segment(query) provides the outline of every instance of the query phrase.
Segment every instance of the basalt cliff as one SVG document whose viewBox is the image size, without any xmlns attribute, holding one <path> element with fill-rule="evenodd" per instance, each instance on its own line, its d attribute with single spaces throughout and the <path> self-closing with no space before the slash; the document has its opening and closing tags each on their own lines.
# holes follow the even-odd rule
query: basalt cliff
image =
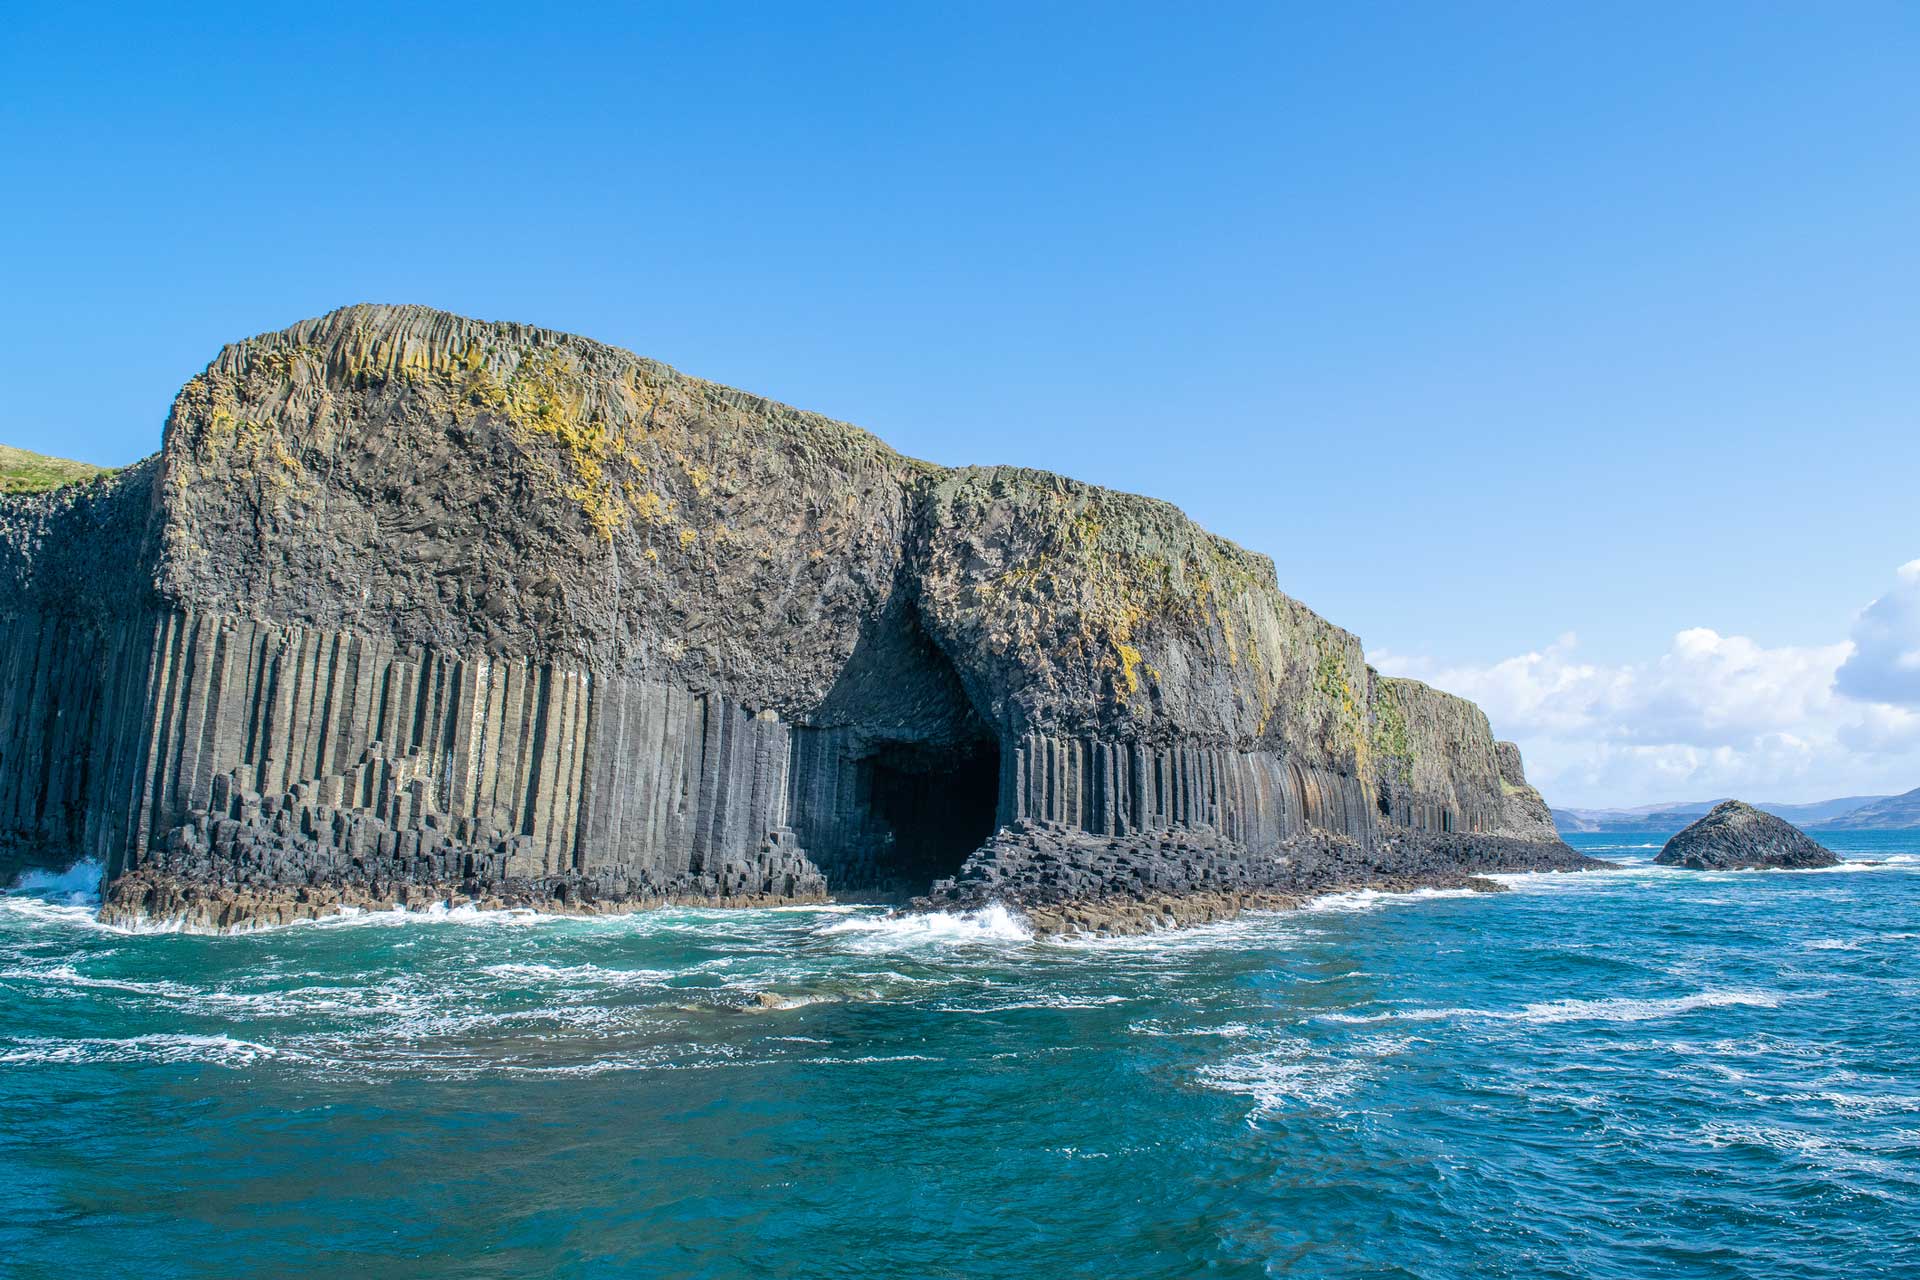
<svg viewBox="0 0 1920 1280">
<path fill-rule="evenodd" d="M 1013 467 L 941 468 L 902 457 L 868 434 L 575 336 L 410 307 L 357 306 L 228 347 L 178 394 L 157 456 L 110 476 L 0 503 L 0 871 L 94 856 L 108 868 L 104 916 L 220 927 L 324 914 L 341 906 L 463 901 L 593 912 L 671 902 L 744 904 L 886 893 L 930 907 L 1008 902 L 1047 928 L 1135 928 L 1208 916 L 1342 884 L 1455 882 L 1479 871 L 1578 867 L 1519 763 L 1473 704 L 1369 669 L 1358 640 L 1280 592 L 1272 562 L 1203 531 L 1168 504 Z"/>
</svg>

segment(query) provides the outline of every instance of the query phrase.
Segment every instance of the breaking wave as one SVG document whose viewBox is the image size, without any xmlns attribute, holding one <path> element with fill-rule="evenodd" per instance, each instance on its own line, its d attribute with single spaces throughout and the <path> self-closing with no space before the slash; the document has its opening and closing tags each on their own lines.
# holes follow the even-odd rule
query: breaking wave
<svg viewBox="0 0 1920 1280">
<path fill-rule="evenodd" d="M 9 892 L 65 905 L 79 906 L 98 905 L 100 888 L 105 872 L 104 864 L 95 859 L 82 859 L 63 871 L 29 870 L 17 876 Z"/>
<path fill-rule="evenodd" d="M 993 904 L 979 910 L 959 913 L 940 912 L 852 917 L 818 928 L 817 934 L 863 950 L 885 950 L 932 945 L 1025 943 L 1033 941 L 1033 932 L 1005 906 Z"/>
</svg>

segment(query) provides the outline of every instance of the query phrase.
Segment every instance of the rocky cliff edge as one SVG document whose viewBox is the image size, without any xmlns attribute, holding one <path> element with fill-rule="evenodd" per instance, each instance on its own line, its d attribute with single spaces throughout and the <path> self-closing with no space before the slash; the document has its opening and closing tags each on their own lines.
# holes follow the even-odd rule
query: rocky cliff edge
<svg viewBox="0 0 1920 1280">
<path fill-rule="evenodd" d="M 1330 883 L 1582 865 L 1556 837 L 1545 806 L 1473 704 L 1367 668 L 1358 640 L 1280 592 L 1272 561 L 1205 532 L 1168 504 L 1022 468 L 941 468 L 899 456 L 870 434 L 571 335 L 410 307 L 356 306 L 227 348 L 178 395 L 157 457 L 107 479 L 0 502 L 0 661 L 6 662 L 0 834 L 16 863 L 91 854 L 108 863 L 110 916 L 170 915 L 213 926 L 318 914 L 341 903 L 465 899 L 595 910 L 665 901 L 766 902 L 874 892 L 961 906 L 990 892 L 1012 903 L 1234 901 Z"/>
</svg>

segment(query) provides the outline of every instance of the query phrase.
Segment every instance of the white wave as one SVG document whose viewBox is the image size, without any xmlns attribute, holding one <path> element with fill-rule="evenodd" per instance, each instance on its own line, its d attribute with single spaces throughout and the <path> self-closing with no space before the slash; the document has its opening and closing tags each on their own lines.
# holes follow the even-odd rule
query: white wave
<svg viewBox="0 0 1920 1280">
<path fill-rule="evenodd" d="M 98 905 L 99 889 L 106 869 L 99 860 L 82 859 L 63 871 L 29 870 L 17 876 L 9 892 L 71 906 Z"/>
<path fill-rule="evenodd" d="M 115 1063 L 180 1063 L 193 1062 L 230 1067 L 245 1066 L 262 1059 L 279 1056 L 278 1049 L 225 1035 L 149 1034 L 123 1038 L 24 1038 L 13 1040 L 8 1048 L 0 1049 L 0 1063 L 37 1064 Z"/>
<path fill-rule="evenodd" d="M 1842 1138 L 1785 1126 L 1742 1122 L 1711 1122 L 1699 1130 L 1702 1143 L 1713 1149 L 1742 1146 L 1767 1150 L 1837 1172 L 1863 1173 L 1880 1177 L 1898 1177 L 1902 1173 L 1896 1166 L 1850 1144 Z"/>
<path fill-rule="evenodd" d="M 1666 876 L 1676 869 L 1657 866 L 1648 860 L 1618 860 L 1603 866 L 1579 871 L 1485 872 L 1482 877 L 1514 890 L 1546 888 L 1576 889 L 1617 886 L 1622 879 L 1642 879 Z"/>
<path fill-rule="evenodd" d="M 720 1063 L 675 1063 L 661 1060 L 652 1053 L 612 1055 L 577 1063 L 547 1065 L 501 1062 L 462 1064 L 428 1063 L 428 1073 L 441 1079 L 477 1079 L 498 1075 L 548 1078 L 593 1077 L 608 1073 L 686 1069 L 697 1069 L 704 1066 L 733 1065 Z"/>
<path fill-rule="evenodd" d="M 1316 1020 L 1331 1023 L 1357 1025 L 1369 1025 L 1393 1022 L 1428 1022 L 1462 1018 L 1486 1018 L 1503 1019 L 1514 1015 L 1458 1007 L 1445 1007 L 1390 1011 L 1374 1014 L 1355 1014 L 1332 1012 L 1316 1015 Z"/>
<path fill-rule="evenodd" d="M 536 982 L 556 982 L 571 986 L 657 987 L 673 976 L 672 971 L 652 969 L 628 970 L 612 969 L 589 963 L 567 966 L 560 966 L 541 963 L 501 963 L 483 967 L 479 972 L 493 977 Z"/>
<path fill-rule="evenodd" d="M 1002 904 L 992 904 L 978 910 L 961 913 L 940 912 L 853 917 L 815 929 L 816 936 L 829 937 L 860 950 L 888 950 L 901 946 L 1025 943 L 1034 940 L 1031 930 Z"/>
<path fill-rule="evenodd" d="M 1808 1092 L 1767 1093 L 1748 1090 L 1747 1096 L 1763 1104 L 1800 1104 L 1823 1103 L 1852 1118 L 1906 1114 L 1920 1112 L 1920 1096 L 1908 1094 L 1875 1094 L 1849 1093 L 1831 1088 Z"/>
<path fill-rule="evenodd" d="M 1350 913 L 1370 912 L 1385 906 L 1442 898 L 1463 898 L 1481 896 L 1478 891 L 1467 888 L 1423 888 L 1404 892 L 1398 892 L 1364 889 L 1326 894 L 1309 899 L 1300 909 L 1311 912 Z"/>
<path fill-rule="evenodd" d="M 1172 1025 L 1161 1019 L 1149 1019 L 1130 1024 L 1127 1029 L 1129 1033 L 1153 1037 L 1175 1038 L 1198 1037 L 1217 1037 L 1229 1039 L 1256 1039 L 1262 1034 L 1261 1030 L 1243 1022 L 1231 1022 L 1214 1026 L 1190 1026 Z"/>
<path fill-rule="evenodd" d="M 342 907 L 337 913 L 315 919 L 296 921 L 286 926 L 262 926 L 268 928 L 395 926 L 418 924 L 451 924 L 499 927 L 528 927 L 542 923 L 575 920 L 579 917 L 541 912 L 527 908 L 483 909 L 470 903 L 451 904 L 443 900 L 417 907 L 395 906 L 389 909 L 373 910 L 350 906 Z"/>
<path fill-rule="evenodd" d="M 522 928 L 557 925 L 622 929 L 641 928 L 671 931 L 677 928 L 703 929 L 711 926 L 672 917 L 698 909 L 642 908 L 627 912 L 593 915 L 541 911 L 525 907 L 483 908 L 469 902 L 451 903 L 443 900 L 413 906 L 401 905 L 376 909 L 344 904 L 328 914 L 281 923 L 250 922 L 227 927 L 211 927 L 178 919 L 142 920 L 129 925 L 99 926 L 113 932 L 127 934 L 180 934 L 220 937 L 272 933 L 288 930 L 425 925 L 453 925 L 498 928 Z M 753 913 L 731 909 L 716 909 L 743 916 Z M 789 908 L 761 908 L 754 911 L 772 913 Z"/>
<path fill-rule="evenodd" d="M 1835 866 L 1797 869 L 1751 868 L 1706 871 L 1660 865 L 1644 858 L 1609 860 L 1611 865 L 1579 872 L 1540 872 L 1488 873 L 1484 877 L 1513 890 L 1593 891 L 1620 886 L 1622 881 L 1637 882 L 1641 888 L 1693 885 L 1703 888 L 1761 881 L 1769 877 L 1847 875 L 1879 872 L 1906 873 L 1920 871 L 1920 855 L 1900 854 L 1878 855 L 1870 859 L 1860 855 L 1842 855 L 1843 861 Z M 1724 904 L 1725 898 L 1697 898 L 1696 905 Z"/>
<path fill-rule="evenodd" d="M 92 975 L 80 971 L 70 964 L 0 968 L 0 981 L 17 983 L 41 996 L 60 996 L 78 992 L 110 993 L 165 1004 L 195 1014 L 212 1017 L 300 1017 L 318 1014 L 353 1018 L 417 1016 L 429 1010 L 447 993 L 407 989 L 392 980 L 367 986 L 309 986 L 286 990 L 237 991 L 226 986 L 202 987 L 166 979 L 150 980 Z"/>
<path fill-rule="evenodd" d="M 1528 1004 L 1517 1010 L 1489 1010 L 1457 1007 L 1393 1010 L 1371 1015 L 1332 1013 L 1317 1015 L 1320 1021 L 1359 1025 L 1398 1022 L 1428 1022 L 1452 1020 L 1474 1020 L 1548 1024 L 1586 1021 L 1630 1023 L 1669 1018 L 1703 1009 L 1739 1006 L 1777 1008 L 1782 998 L 1776 993 L 1760 990 L 1719 990 L 1665 998 L 1618 997 L 1598 1000 L 1571 999 Z"/>
<path fill-rule="evenodd" d="M 1915 940 L 1920 938 L 1920 933 L 1897 931 L 1883 931 L 1863 934 L 1848 938 L 1819 938 L 1806 941 L 1801 944 L 1803 949 L 1817 951 L 1858 951 L 1875 944 Z"/>
<path fill-rule="evenodd" d="M 1043 946 L 1137 957 L 1150 961 L 1171 961 L 1181 958 L 1184 953 L 1220 950 L 1238 951 L 1253 947 L 1297 943 L 1307 936 L 1298 926 L 1297 913 L 1289 910 L 1245 911 L 1225 919 L 1139 933 L 1105 936 L 1083 933 L 1056 935 L 1043 940 Z"/>
<path fill-rule="evenodd" d="M 1334 1056 L 1296 1037 L 1282 1037 L 1260 1050 L 1237 1055 L 1222 1062 L 1200 1068 L 1195 1075 L 1204 1086 L 1252 1098 L 1255 1106 L 1247 1115 L 1248 1124 L 1299 1105 L 1327 1107 L 1350 1094 L 1371 1077 L 1381 1060 L 1404 1052 L 1414 1041 L 1409 1037 L 1382 1035 L 1357 1043 L 1344 1055 Z"/>
<path fill-rule="evenodd" d="M 675 906 L 641 907 L 628 911 L 586 915 L 564 912 L 549 912 L 527 907 L 481 908 L 469 902 L 455 904 L 439 901 L 416 907 L 397 906 L 379 911 L 347 906 L 334 915 L 267 928 L 338 927 L 361 925 L 449 924 L 497 927 L 566 926 L 571 928 L 624 933 L 694 934 L 707 937 L 721 931 L 717 926 L 732 929 L 749 928 L 759 918 L 814 914 L 841 917 L 861 909 L 855 906 L 840 904 L 800 904 L 747 908 Z"/>
<path fill-rule="evenodd" d="M 1797 868 L 1771 867 L 1744 867 L 1704 870 L 1647 863 L 1629 869 L 1649 873 L 1657 877 L 1681 877 L 1686 880 L 1705 884 L 1730 883 L 1781 876 L 1816 876 L 1886 872 L 1910 872 L 1920 870 L 1920 856 L 1905 854 L 1868 855 L 1840 854 L 1841 862 L 1830 866 Z"/>
<path fill-rule="evenodd" d="M 1879 872 L 1909 872 L 1920 870 L 1920 855 L 1894 853 L 1869 857 L 1864 855 L 1842 855 L 1843 860 L 1835 866 L 1807 868 L 1748 868 L 1736 873 L 1771 874 L 1823 874 Z"/>
<path fill-rule="evenodd" d="M 129 934 L 179 934 L 215 937 L 245 936 L 295 930 L 422 925 L 456 925 L 502 927 L 527 927 L 544 923 L 582 920 L 578 916 L 544 913 L 526 908 L 483 909 L 468 903 L 452 904 L 443 901 L 417 906 L 396 905 L 390 908 L 374 909 L 344 904 L 330 913 L 316 917 L 297 919 L 286 923 L 248 922 L 226 927 L 213 927 L 178 919 L 142 920 L 126 925 L 106 926 L 117 932 Z"/>
<path fill-rule="evenodd" d="M 1714 1040 L 1668 1039 L 1626 1040 L 1592 1045 L 1593 1050 L 1635 1054 L 1651 1052 L 1670 1053 L 1684 1059 L 1724 1058 L 1774 1066 L 1783 1060 L 1807 1064 L 1808 1070 L 1828 1067 L 1845 1052 L 1840 1046 L 1813 1041 L 1796 1040 L 1766 1033 L 1757 1033 L 1739 1037 L 1722 1037 Z"/>
<path fill-rule="evenodd" d="M 1270 1048 L 1254 1054 L 1241 1055 L 1199 1070 L 1197 1077 L 1206 1087 L 1251 1098 L 1255 1105 L 1247 1117 L 1250 1122 L 1279 1112 L 1298 1104 L 1326 1105 L 1351 1093 L 1361 1083 L 1362 1073 L 1356 1064 L 1312 1058 L 1296 1047 L 1289 1045 Z"/>
<path fill-rule="evenodd" d="M 975 1014 L 983 1014 L 1032 1009 L 1078 1010 L 1099 1008 L 1127 1002 L 1130 997 L 1116 994 L 1103 996 L 1077 996 L 1065 994 L 1054 994 L 985 1005 L 944 1004 L 937 1006 L 944 1012 Z"/>
<path fill-rule="evenodd" d="M 54 926 L 96 932 L 117 932 L 95 920 L 96 907 L 91 903 L 74 903 L 48 900 L 40 897 L 12 894 L 0 894 L 0 916 L 33 927 Z"/>
<path fill-rule="evenodd" d="M 31 870 L 21 873 L 9 888 L 0 892 L 0 913 L 27 924 L 39 926 L 55 925 L 95 930 L 104 929 L 93 918 L 100 902 L 99 889 L 105 868 L 98 860 L 82 859 L 63 871 Z"/>
<path fill-rule="evenodd" d="M 1526 1005 L 1518 1016 L 1519 1020 L 1538 1023 L 1579 1021 L 1638 1022 L 1670 1017 L 1703 1009 L 1733 1007 L 1777 1008 L 1782 1000 L 1777 993 L 1761 990 L 1739 989 L 1700 992 L 1692 995 L 1659 999 L 1640 999 L 1621 997 L 1599 1000 L 1566 1000 Z"/>
<path fill-rule="evenodd" d="M 1920 1095 L 1887 1095 L 1848 1093 L 1835 1090 L 1824 1090 L 1815 1095 L 1820 1100 L 1848 1115 L 1861 1117 L 1900 1114 L 1920 1113 Z"/>
<path fill-rule="evenodd" d="M 60 990 L 79 989 L 110 991 L 174 1000 L 206 997 L 214 993 L 169 981 L 148 982 L 129 979 L 104 978 L 82 974 L 70 965 L 58 964 L 44 967 L 16 967 L 0 970 L 0 980 L 43 984 Z"/>
</svg>

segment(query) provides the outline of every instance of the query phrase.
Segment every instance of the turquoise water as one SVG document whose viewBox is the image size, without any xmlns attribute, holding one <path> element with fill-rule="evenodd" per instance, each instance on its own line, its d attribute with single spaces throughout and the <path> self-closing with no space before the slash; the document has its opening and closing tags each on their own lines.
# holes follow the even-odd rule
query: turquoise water
<svg viewBox="0 0 1920 1280">
<path fill-rule="evenodd" d="M 1906 832 L 1833 838 L 1850 857 L 1894 860 L 1828 872 L 1698 874 L 1649 868 L 1657 837 L 1583 837 L 1619 871 L 1511 879 L 1508 895 L 1342 895 L 1305 910 L 1148 939 L 1037 945 L 1005 918 L 887 922 L 875 910 L 676 911 L 614 921 L 382 916 L 223 938 L 110 932 L 89 923 L 80 875 L 0 901 L 0 1272 L 10 1276 L 1154 1277 L 1225 1276 L 1912 1276 L 1920 1263 L 1920 842 Z"/>
</svg>

